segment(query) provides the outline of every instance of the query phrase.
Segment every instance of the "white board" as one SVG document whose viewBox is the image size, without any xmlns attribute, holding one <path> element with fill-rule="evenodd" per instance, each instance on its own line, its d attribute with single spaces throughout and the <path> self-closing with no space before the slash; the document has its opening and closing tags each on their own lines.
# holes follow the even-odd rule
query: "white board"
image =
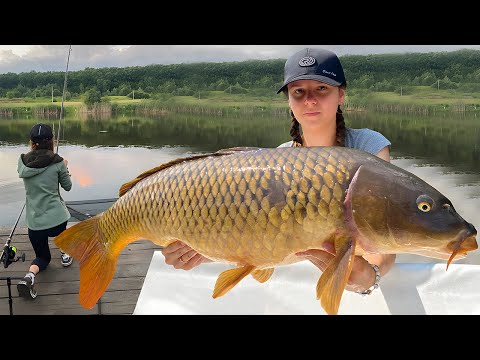
<svg viewBox="0 0 480 360">
<path fill-rule="evenodd" d="M 259 283 L 249 275 L 222 297 L 213 300 L 212 295 L 217 276 L 223 271 L 233 267 L 230 265 L 215 263 L 204 264 L 190 271 L 177 270 L 165 263 L 161 251 L 155 251 L 134 311 L 134 315 L 187 314 L 262 314 L 266 315 L 273 314 L 325 314 L 315 294 L 316 284 L 321 273 L 314 265 L 307 261 L 277 268 L 271 278 L 265 283 Z M 452 263 L 446 272 L 446 263 L 396 263 L 390 272 L 380 280 L 380 288 L 368 296 L 344 291 L 338 314 L 480 314 L 480 266 L 476 265 Z"/>
</svg>

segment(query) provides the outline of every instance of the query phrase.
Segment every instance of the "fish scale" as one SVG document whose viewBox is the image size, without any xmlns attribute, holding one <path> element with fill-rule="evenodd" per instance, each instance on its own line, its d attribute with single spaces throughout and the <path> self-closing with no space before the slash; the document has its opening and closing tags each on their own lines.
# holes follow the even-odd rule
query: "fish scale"
<svg viewBox="0 0 480 360">
<path fill-rule="evenodd" d="M 326 230 L 324 237 L 328 237 L 334 225 L 327 226 L 341 217 L 344 197 L 345 183 L 348 179 L 347 166 L 338 167 L 339 161 L 348 164 L 347 158 L 339 155 L 334 147 L 327 152 L 318 154 L 308 148 L 300 148 L 297 157 L 289 153 L 282 154 L 275 151 L 263 151 L 257 156 L 246 156 L 241 153 L 184 162 L 150 176 L 137 184 L 105 213 L 99 225 L 105 233 L 107 241 L 111 242 L 119 236 L 117 228 L 134 236 L 149 239 L 158 244 L 165 245 L 176 239 L 180 239 L 202 254 L 215 260 L 236 263 L 248 263 L 261 267 L 281 262 L 293 251 L 301 251 L 323 235 L 314 229 L 320 226 Z M 258 251 L 254 255 L 251 250 L 251 246 Z M 274 192 L 275 199 L 270 199 Z"/>
</svg>

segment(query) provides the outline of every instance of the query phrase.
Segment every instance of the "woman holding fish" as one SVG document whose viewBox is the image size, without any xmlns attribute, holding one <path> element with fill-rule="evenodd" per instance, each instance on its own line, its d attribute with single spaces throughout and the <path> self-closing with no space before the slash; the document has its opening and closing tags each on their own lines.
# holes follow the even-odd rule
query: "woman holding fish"
<svg viewBox="0 0 480 360">
<path fill-rule="evenodd" d="M 214 299 L 223 296 L 250 274 L 257 282 L 264 283 L 270 279 L 276 267 L 309 260 L 322 270 L 316 286 L 316 297 L 327 314 L 337 314 L 344 289 L 368 294 L 377 287 L 381 276 L 391 268 L 398 252 L 448 260 L 447 265 L 478 248 L 475 227 L 460 216 L 449 199 L 420 178 L 389 162 L 389 141 L 377 132 L 366 129 L 346 129 L 340 107 L 344 103 L 346 83 L 341 65 L 336 55 L 326 50 L 305 49 L 289 58 L 285 66 L 285 82 L 279 90 L 286 92 L 292 113 L 292 141 L 277 148 L 233 148 L 173 160 L 146 171 L 120 187 L 118 200 L 106 211 L 71 227 L 55 238 L 56 245 L 70 254 L 79 262 L 80 272 L 79 302 L 86 308 L 92 308 L 106 290 L 115 274 L 118 257 L 128 244 L 145 238 L 162 247 L 167 264 L 187 270 L 209 260 L 234 265 L 219 274 L 212 293 Z"/>
<path fill-rule="evenodd" d="M 286 61 L 284 72 L 284 83 L 277 93 L 283 92 L 287 96 L 292 118 L 292 126 L 290 132 L 293 140 L 280 145 L 280 147 L 338 146 L 359 149 L 377 156 L 390 162 L 389 148 L 391 144 L 381 133 L 368 129 L 356 129 L 346 128 L 341 108 L 345 101 L 346 81 L 341 63 L 336 54 L 328 50 L 306 48 L 294 54 Z M 377 287 L 380 276 L 386 274 L 394 264 L 396 255 L 392 254 L 369 254 L 362 256 L 356 256 L 346 288 L 348 290 L 368 294 Z M 179 240 L 162 249 L 166 263 L 173 266 L 177 269 L 189 270 L 203 263 L 212 262 Z M 310 261 L 324 272 L 329 263 L 335 256 L 335 249 L 332 243 L 326 241 L 323 245 L 324 251 L 316 249 L 306 251 L 296 254 Z M 302 129 L 302 135 L 300 131 L 300 124 Z"/>
</svg>

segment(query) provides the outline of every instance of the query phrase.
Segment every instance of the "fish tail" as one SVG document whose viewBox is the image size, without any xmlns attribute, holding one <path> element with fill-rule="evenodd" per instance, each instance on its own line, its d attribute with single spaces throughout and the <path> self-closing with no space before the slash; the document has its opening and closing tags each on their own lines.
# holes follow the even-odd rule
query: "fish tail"
<svg viewBox="0 0 480 360">
<path fill-rule="evenodd" d="M 101 216 L 96 216 L 81 222 L 67 229 L 54 239 L 55 244 L 63 251 L 67 253 L 79 262 L 80 266 L 80 278 L 79 303 L 85 308 L 93 308 L 108 286 L 114 275 L 118 256 L 107 251 L 105 245 L 105 237 L 98 224 Z"/>
</svg>

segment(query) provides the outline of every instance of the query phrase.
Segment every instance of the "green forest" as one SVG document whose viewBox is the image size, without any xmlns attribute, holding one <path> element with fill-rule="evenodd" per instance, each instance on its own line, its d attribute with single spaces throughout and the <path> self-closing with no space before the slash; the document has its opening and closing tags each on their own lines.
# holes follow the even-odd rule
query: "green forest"
<svg viewBox="0 0 480 360">
<path fill-rule="evenodd" d="M 191 97 L 197 99 L 207 98 L 216 93 L 217 102 L 219 92 L 241 99 L 279 100 L 276 90 L 281 86 L 283 79 L 283 69 L 286 59 L 254 60 L 234 62 L 136 66 L 132 67 L 91 68 L 68 72 L 68 84 L 65 96 L 66 101 L 78 101 L 88 105 L 121 97 L 128 99 L 145 99 L 165 101 L 174 97 Z M 435 106 L 439 109 L 445 109 L 455 105 L 474 110 L 480 109 L 480 50 L 465 50 L 450 52 L 362 55 L 346 55 L 340 57 L 347 80 L 347 98 L 353 106 L 378 106 L 384 104 Z M 8 73 L 0 74 L 0 106 L 4 107 L 11 101 L 17 99 L 31 100 L 51 98 L 53 103 L 62 98 L 65 72 L 32 72 Z"/>
</svg>

